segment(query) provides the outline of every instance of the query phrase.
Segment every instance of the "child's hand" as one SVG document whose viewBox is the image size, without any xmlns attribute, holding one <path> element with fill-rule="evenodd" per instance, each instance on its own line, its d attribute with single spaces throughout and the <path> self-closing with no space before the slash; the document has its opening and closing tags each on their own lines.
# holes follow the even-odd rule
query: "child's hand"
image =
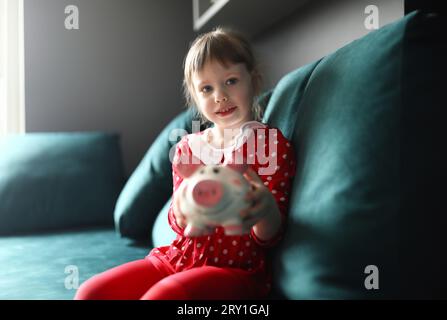
<svg viewBox="0 0 447 320">
<path fill-rule="evenodd" d="M 277 221 L 280 217 L 278 208 L 275 200 L 269 189 L 263 184 L 263 182 L 255 172 L 250 167 L 244 175 L 247 180 L 249 181 L 252 186 L 251 190 L 246 194 L 246 199 L 249 204 L 249 207 L 240 212 L 243 219 L 243 225 L 248 230 L 262 220 L 273 221 Z"/>
<path fill-rule="evenodd" d="M 176 219 L 176 221 L 177 225 L 181 228 L 185 228 L 187 224 L 186 222 L 186 218 L 182 212 L 181 213 L 179 202 L 180 198 L 179 196 L 179 192 L 174 192 L 173 197 L 173 212 Z"/>
</svg>

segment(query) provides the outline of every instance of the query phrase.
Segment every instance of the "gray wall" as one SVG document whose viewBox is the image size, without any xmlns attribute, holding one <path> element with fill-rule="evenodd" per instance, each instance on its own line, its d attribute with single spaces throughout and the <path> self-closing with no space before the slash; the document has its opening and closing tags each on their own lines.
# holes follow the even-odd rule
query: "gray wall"
<svg viewBox="0 0 447 320">
<path fill-rule="evenodd" d="M 178 113 L 182 110 L 184 102 L 181 93 L 182 65 L 189 43 L 193 38 L 191 0 L 25 0 L 25 72 L 26 124 L 27 132 L 72 131 L 104 131 L 121 133 L 126 172 L 130 174 L 163 127 Z M 319 0 L 308 2 L 297 11 L 253 39 L 254 47 L 260 58 L 266 79 L 266 88 L 272 87 L 285 73 L 319 58 L 369 32 L 364 27 L 364 8 L 369 4 L 378 5 L 380 12 L 380 26 L 404 16 L 403 0 Z M 77 5 L 79 9 L 80 30 L 66 30 L 64 26 L 65 16 L 64 10 L 67 5 Z"/>
<path fill-rule="evenodd" d="M 157 135 L 170 119 L 182 110 L 184 102 L 181 93 L 182 69 L 183 59 L 192 36 L 192 12 L 190 1 L 174 0 L 25 0 L 25 66 L 26 124 L 27 132 L 78 131 L 103 131 L 120 133 L 126 168 L 129 175 Z M 67 5 L 76 5 L 79 9 L 79 30 L 66 30 L 64 23 L 66 16 L 64 10 Z"/>
<path fill-rule="evenodd" d="M 319 0 L 317 1 L 309 1 L 290 16 L 278 23 L 270 27 L 268 31 L 258 35 L 252 40 L 254 48 L 258 56 L 265 75 L 265 88 L 270 88 L 285 74 L 299 67 L 316 60 L 330 53 L 369 32 L 364 26 L 364 21 L 367 16 L 364 12 L 367 5 L 376 5 L 379 10 L 379 28 L 404 16 L 404 0 Z"/>
</svg>

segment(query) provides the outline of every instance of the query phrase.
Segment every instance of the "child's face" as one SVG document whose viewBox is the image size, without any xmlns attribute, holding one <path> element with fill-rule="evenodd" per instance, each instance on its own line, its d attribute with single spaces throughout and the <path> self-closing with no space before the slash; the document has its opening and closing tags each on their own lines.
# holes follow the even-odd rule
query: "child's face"
<svg viewBox="0 0 447 320">
<path fill-rule="evenodd" d="M 228 68 L 216 61 L 208 61 L 200 72 L 194 74 L 192 78 L 194 89 L 194 95 L 198 104 L 199 111 L 210 121 L 214 123 L 220 129 L 230 128 L 232 129 L 237 128 L 245 122 L 252 120 L 252 111 L 253 96 L 254 92 L 252 82 L 252 78 L 244 63 L 234 64 L 228 64 Z"/>
</svg>

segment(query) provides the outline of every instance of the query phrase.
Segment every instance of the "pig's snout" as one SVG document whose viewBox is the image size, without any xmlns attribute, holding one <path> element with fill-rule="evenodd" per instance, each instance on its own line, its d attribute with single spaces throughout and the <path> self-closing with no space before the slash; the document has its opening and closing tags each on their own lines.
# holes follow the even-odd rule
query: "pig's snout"
<svg viewBox="0 0 447 320">
<path fill-rule="evenodd" d="M 223 189 L 222 184 L 216 181 L 212 180 L 202 180 L 195 185 L 192 192 L 193 198 L 196 203 L 202 206 L 211 207 L 217 204 L 222 199 L 223 193 Z"/>
</svg>

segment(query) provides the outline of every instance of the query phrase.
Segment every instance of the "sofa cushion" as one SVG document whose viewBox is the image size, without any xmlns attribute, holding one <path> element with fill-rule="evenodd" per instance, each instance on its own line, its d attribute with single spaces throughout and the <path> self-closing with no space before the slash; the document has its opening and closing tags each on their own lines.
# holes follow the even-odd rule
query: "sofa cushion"
<svg viewBox="0 0 447 320">
<path fill-rule="evenodd" d="M 168 214 L 170 206 L 172 200 L 172 196 L 166 203 L 158 215 L 154 224 L 152 232 L 152 243 L 154 247 L 158 247 L 168 245 L 175 239 L 177 235 L 171 227 L 168 222 Z"/>
<path fill-rule="evenodd" d="M 78 286 L 91 277 L 121 264 L 144 258 L 150 250 L 150 246 L 146 244 L 136 243 L 128 239 L 119 238 L 112 226 L 107 228 L 84 228 L 28 235 L 0 237 L 0 281 L 1 285 L 0 300 L 69 300 L 73 299 Z"/>
<path fill-rule="evenodd" d="M 113 212 L 116 200 L 124 183 L 124 174 L 118 136 L 114 134 L 100 133 L 35 133 L 31 134 L 9 136 L 0 140 L 0 234 L 4 235 L 48 229 L 54 229 L 93 225 L 113 225 Z"/>
<path fill-rule="evenodd" d="M 273 127 L 279 128 L 283 134 L 287 139 L 291 140 L 297 119 L 297 115 L 299 108 L 301 98 L 312 72 L 320 61 L 316 61 L 291 72 L 283 77 L 277 84 L 272 92 L 264 113 L 263 122 L 268 124 Z"/>
<path fill-rule="evenodd" d="M 150 239 L 153 225 L 158 214 L 172 194 L 172 165 L 169 156 L 170 152 L 183 135 L 191 133 L 192 127 L 192 121 L 196 118 L 193 112 L 189 111 L 185 111 L 180 114 L 168 124 L 156 139 L 148 150 L 140 163 L 127 182 L 118 199 L 114 214 L 116 230 L 124 237 L 143 240 L 144 239 Z"/>
<path fill-rule="evenodd" d="M 446 225 L 446 216 L 433 209 L 437 200 L 436 175 L 446 165 L 438 163 L 440 146 L 436 115 L 439 111 L 441 83 L 439 70 L 445 67 L 446 48 L 441 43 L 441 23 L 439 17 L 413 13 L 359 39 L 318 61 L 290 74 L 275 89 L 269 106 L 286 130 L 288 125 L 286 119 L 295 115 L 289 126 L 294 126 L 292 137 L 296 152 L 298 165 L 291 198 L 289 226 L 285 237 L 279 249 L 275 267 L 277 287 L 288 299 L 401 298 L 428 298 L 445 296 L 446 281 L 441 272 L 446 257 L 440 244 L 446 243 L 445 229 L 442 233 L 440 225 Z"/>
</svg>

